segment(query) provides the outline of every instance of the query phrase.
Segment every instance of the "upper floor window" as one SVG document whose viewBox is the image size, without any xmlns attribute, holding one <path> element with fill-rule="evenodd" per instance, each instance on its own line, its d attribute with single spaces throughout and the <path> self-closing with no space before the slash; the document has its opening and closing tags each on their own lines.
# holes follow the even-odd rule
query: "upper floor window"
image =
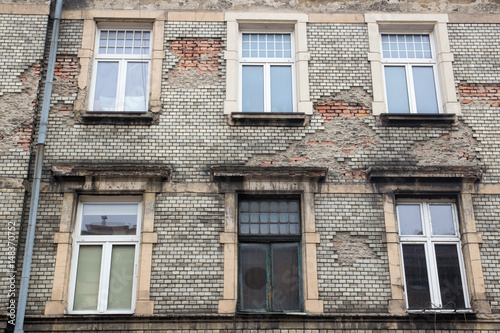
<svg viewBox="0 0 500 333">
<path fill-rule="evenodd" d="M 295 82 L 294 42 L 292 33 L 251 33 L 241 32 L 240 37 L 241 45 L 240 60 L 241 82 L 240 86 L 241 108 L 242 112 L 294 112 L 296 103 Z"/>
<path fill-rule="evenodd" d="M 387 111 L 390 113 L 439 113 L 439 106 L 437 88 L 436 67 L 435 52 L 432 46 L 430 34 L 381 34 L 382 48 L 382 60 L 384 68 L 385 88 L 387 104 Z"/>
<path fill-rule="evenodd" d="M 438 201 L 401 201 L 397 203 L 397 216 L 399 227 L 399 235 L 401 248 L 408 310 L 449 309 L 453 310 L 469 308 L 464 263 L 461 251 L 461 246 L 456 207 L 454 203 Z"/>
<path fill-rule="evenodd" d="M 224 13 L 227 29 L 227 46 L 224 55 L 226 62 L 226 97 L 224 101 L 224 112 L 228 117 L 228 123 L 232 125 L 267 124 L 286 126 L 302 126 L 305 122 L 306 117 L 313 114 L 313 107 L 309 93 L 309 77 L 308 70 L 310 55 L 307 42 L 307 29 L 308 15 L 300 13 L 234 12 Z"/>
<path fill-rule="evenodd" d="M 138 28 L 116 29 L 100 28 L 97 32 L 93 69 L 90 110 L 95 111 L 144 112 L 148 111 L 148 105 L 152 42 L 152 30 L 148 28 Z"/>
<path fill-rule="evenodd" d="M 422 14 L 416 15 L 409 13 L 366 13 L 365 17 L 369 40 L 369 49 L 368 58 L 371 64 L 371 69 L 373 93 L 372 111 L 375 116 L 387 113 L 396 113 L 409 114 L 407 118 L 422 121 L 436 120 L 438 124 L 443 124 L 440 120 L 446 123 L 454 115 L 461 115 L 460 104 L 457 97 L 453 72 L 453 56 L 451 52 L 449 43 L 447 25 L 449 19 L 447 14 Z M 389 119 L 391 114 L 383 117 Z"/>
<path fill-rule="evenodd" d="M 78 217 L 77 228 L 74 238 L 74 250 L 71 279 L 70 311 L 74 313 L 133 313 L 135 304 L 135 296 L 141 220 L 142 213 L 139 198 L 113 197 L 104 198 L 92 197 L 82 197 L 78 209 Z"/>
</svg>

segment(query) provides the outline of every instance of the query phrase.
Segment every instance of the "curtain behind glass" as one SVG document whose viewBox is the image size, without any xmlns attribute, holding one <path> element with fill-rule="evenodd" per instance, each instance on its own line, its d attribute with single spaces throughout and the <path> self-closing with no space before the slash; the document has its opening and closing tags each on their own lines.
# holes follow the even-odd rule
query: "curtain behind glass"
<svg viewBox="0 0 500 333">
<path fill-rule="evenodd" d="M 134 265 L 135 249 L 135 245 L 114 245 L 112 251 L 111 265 L 109 287 L 108 306 L 108 310 L 124 310 L 131 309 L 132 294 L 133 286 Z"/>
<path fill-rule="evenodd" d="M 97 310 L 100 276 L 102 250 L 102 246 L 80 246 L 75 291 L 74 303 L 73 310 Z"/>
</svg>

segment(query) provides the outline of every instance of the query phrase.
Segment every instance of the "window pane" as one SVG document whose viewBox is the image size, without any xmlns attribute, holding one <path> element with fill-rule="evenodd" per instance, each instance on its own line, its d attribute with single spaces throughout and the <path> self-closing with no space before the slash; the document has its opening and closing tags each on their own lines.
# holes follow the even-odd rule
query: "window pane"
<svg viewBox="0 0 500 333">
<path fill-rule="evenodd" d="M 292 82 L 292 73 L 291 66 L 271 66 L 271 112 L 293 112 Z"/>
<path fill-rule="evenodd" d="M 406 284 L 406 292 L 408 300 L 409 309 L 422 309 L 431 307 L 429 287 L 428 277 L 424 245 L 413 245 L 405 244 L 402 245 L 403 251 L 403 256 Z"/>
<path fill-rule="evenodd" d="M 457 309 L 461 309 L 465 308 L 464 294 L 463 285 L 460 272 L 459 259 L 456 244 L 450 245 L 437 244 L 435 246 L 436 258 L 441 296 L 442 304 L 443 308 Z"/>
<path fill-rule="evenodd" d="M 290 34 L 252 34 L 244 33 L 242 36 L 242 57 L 273 58 L 291 58 L 291 41 Z"/>
<path fill-rule="evenodd" d="M 430 213 L 431 217 L 432 231 L 434 235 L 456 235 L 453 218 L 452 205 L 430 205 Z"/>
<path fill-rule="evenodd" d="M 93 109 L 95 111 L 116 111 L 116 105 L 117 80 L 118 76 L 118 62 L 97 62 L 97 71 L 95 85 Z"/>
<path fill-rule="evenodd" d="M 134 269 L 135 245 L 115 245 L 112 249 L 112 253 L 110 273 L 108 305 L 108 310 L 122 310 L 131 309 L 133 282 Z"/>
<path fill-rule="evenodd" d="M 421 220 L 420 205 L 406 205 L 398 204 L 397 207 L 398 220 L 399 222 L 400 235 L 423 235 Z"/>
<path fill-rule="evenodd" d="M 417 109 L 417 113 L 438 113 L 438 106 L 434 76 L 433 67 L 413 66 L 413 75 L 415 94 Z"/>
<path fill-rule="evenodd" d="M 127 62 L 126 82 L 124 104 L 124 111 L 146 111 L 147 109 L 146 103 L 147 93 L 147 84 L 149 79 L 148 70 L 148 63 L 140 62 Z"/>
<path fill-rule="evenodd" d="M 385 66 L 385 74 L 388 108 L 388 113 L 410 113 L 409 104 L 406 77 L 405 67 L 401 66 Z"/>
<path fill-rule="evenodd" d="M 83 210 L 81 228 L 81 235 L 135 235 L 137 228 L 137 220 L 138 204 L 83 204 Z"/>
<path fill-rule="evenodd" d="M 272 244 L 272 307 L 271 311 L 300 310 L 300 290 L 299 267 L 299 247 L 297 243 Z"/>
<path fill-rule="evenodd" d="M 240 246 L 240 262 L 241 266 L 240 277 L 240 293 L 241 297 L 240 304 L 241 310 L 254 310 L 267 311 L 267 245 L 263 244 L 248 244 L 242 243 Z"/>
<path fill-rule="evenodd" d="M 98 297 L 99 291 L 100 274 L 102 250 L 102 246 L 80 246 L 78 261 L 73 310 L 97 310 Z"/>
<path fill-rule="evenodd" d="M 300 233 L 299 224 L 300 226 L 299 200 L 295 199 L 290 199 L 281 201 L 265 198 L 261 199 L 255 198 L 250 199 L 241 199 L 239 202 L 239 213 L 240 234 L 257 234 L 264 235 L 269 234 L 296 235 Z M 244 208 L 250 208 L 251 214 L 247 213 Z M 291 210 L 295 211 L 292 213 L 288 212 Z"/>
<path fill-rule="evenodd" d="M 430 43 L 429 35 L 392 35 L 382 34 L 382 49 L 384 58 L 397 58 L 401 59 L 410 58 L 431 58 Z"/>
<path fill-rule="evenodd" d="M 242 112 L 264 112 L 264 89 L 263 66 L 242 66 Z"/>
</svg>

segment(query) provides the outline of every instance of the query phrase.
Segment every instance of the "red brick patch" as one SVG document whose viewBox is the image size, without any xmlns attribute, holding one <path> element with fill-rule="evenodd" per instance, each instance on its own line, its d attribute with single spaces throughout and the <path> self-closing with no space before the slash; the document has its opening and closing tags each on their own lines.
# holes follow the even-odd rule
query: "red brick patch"
<svg viewBox="0 0 500 333">
<path fill-rule="evenodd" d="M 67 79 L 72 83 L 76 83 L 78 77 L 79 71 L 79 66 L 78 61 L 76 57 L 72 56 L 60 55 L 62 56 L 57 56 L 56 61 L 54 75 L 56 77 Z"/>
<path fill-rule="evenodd" d="M 216 74 L 218 70 L 218 58 L 222 50 L 222 40 L 214 39 L 184 38 L 169 42 L 171 52 L 179 54 L 179 60 L 177 65 L 178 71 L 189 70 L 194 70 L 200 73 Z"/>
<path fill-rule="evenodd" d="M 488 104 L 492 107 L 500 107 L 500 86 L 460 86 L 459 89 L 461 101 L 462 104 L 469 104 L 475 102 L 482 102 Z"/>
<path fill-rule="evenodd" d="M 348 102 L 342 101 L 331 101 L 333 102 L 319 103 L 315 105 L 315 111 L 320 113 L 324 117 L 327 122 L 332 120 L 333 118 L 346 116 L 351 117 L 361 117 L 370 115 L 369 109 L 364 106 L 357 103 Z"/>
<path fill-rule="evenodd" d="M 33 127 L 34 126 L 30 125 L 29 126 L 25 126 L 20 129 L 14 136 L 15 141 L 16 139 L 17 145 L 18 147 L 22 147 L 24 151 L 29 151 L 32 140 L 32 135 Z"/>
</svg>

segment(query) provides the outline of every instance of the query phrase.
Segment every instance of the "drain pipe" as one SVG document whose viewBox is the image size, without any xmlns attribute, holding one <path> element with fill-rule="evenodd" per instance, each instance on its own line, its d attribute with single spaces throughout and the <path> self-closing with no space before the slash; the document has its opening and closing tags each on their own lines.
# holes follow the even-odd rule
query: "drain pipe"
<svg viewBox="0 0 500 333">
<path fill-rule="evenodd" d="M 39 201 L 41 178 L 48 121 L 54 74 L 57 46 L 62 8 L 63 0 L 56 0 L 55 13 L 50 47 L 46 79 L 38 137 L 35 164 L 35 168 L 32 187 L 28 226 L 27 232 L 25 249 L 23 261 L 23 266 L 19 296 L 15 328 L 14 333 L 24 333 L 23 329 L 29 285 L 34 244 L 36 223 L 38 205 Z"/>
</svg>

